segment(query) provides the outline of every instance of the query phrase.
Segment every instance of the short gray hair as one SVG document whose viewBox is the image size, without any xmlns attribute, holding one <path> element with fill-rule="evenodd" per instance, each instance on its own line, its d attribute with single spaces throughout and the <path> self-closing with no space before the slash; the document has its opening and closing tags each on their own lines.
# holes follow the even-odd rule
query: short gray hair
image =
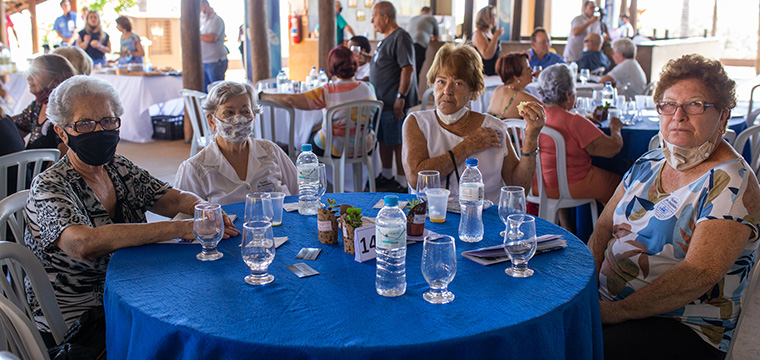
<svg viewBox="0 0 760 360">
<path fill-rule="evenodd" d="M 51 54 L 57 54 L 66 58 L 78 73 L 80 75 L 90 75 L 93 67 L 93 62 L 91 58 L 84 50 L 77 46 L 65 46 L 63 47 L 59 47 L 53 50 Z"/>
<path fill-rule="evenodd" d="M 541 100 L 545 104 L 560 104 L 567 100 L 567 94 L 572 94 L 576 92 L 575 79 L 568 66 L 564 64 L 555 64 L 543 70 L 540 74 L 538 80 L 539 85 L 538 90 Z"/>
<path fill-rule="evenodd" d="M 636 45 L 630 39 L 622 37 L 616 40 L 611 45 L 614 51 L 621 54 L 625 59 L 631 59 L 635 58 L 636 54 Z"/>
<path fill-rule="evenodd" d="M 74 112 L 74 105 L 76 100 L 92 96 L 105 97 L 110 104 L 115 117 L 120 117 L 124 111 L 118 93 L 111 84 L 101 79 L 84 75 L 77 75 L 66 80 L 56 87 L 50 95 L 46 113 L 48 118 L 56 125 L 61 126 L 67 125 L 73 120 Z"/>
<path fill-rule="evenodd" d="M 221 81 L 210 89 L 203 107 L 204 113 L 207 115 L 213 115 L 218 107 L 227 102 L 230 98 L 241 95 L 247 95 L 250 103 L 252 112 L 257 112 L 256 104 L 253 99 L 254 93 L 253 87 L 247 83 L 241 83 L 230 81 Z"/>
</svg>

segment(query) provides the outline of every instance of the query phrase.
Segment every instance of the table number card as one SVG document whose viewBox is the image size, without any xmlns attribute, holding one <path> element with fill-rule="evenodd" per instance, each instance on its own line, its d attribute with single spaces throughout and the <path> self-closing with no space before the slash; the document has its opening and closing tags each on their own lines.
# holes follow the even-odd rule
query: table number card
<svg viewBox="0 0 760 360">
<path fill-rule="evenodd" d="M 376 257 L 376 248 L 375 225 L 367 225 L 355 229 L 354 236 L 355 262 L 363 262 L 377 258 Z"/>
</svg>

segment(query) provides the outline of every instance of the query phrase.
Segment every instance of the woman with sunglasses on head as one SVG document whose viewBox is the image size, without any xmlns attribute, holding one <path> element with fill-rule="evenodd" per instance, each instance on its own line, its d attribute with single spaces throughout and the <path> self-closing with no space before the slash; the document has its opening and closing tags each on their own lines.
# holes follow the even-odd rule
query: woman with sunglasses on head
<svg viewBox="0 0 760 360">
<path fill-rule="evenodd" d="M 60 160 L 35 178 L 32 183 L 25 211 L 27 222 L 25 234 L 25 243 L 39 259 L 48 275 L 66 323 L 71 328 L 84 313 L 102 311 L 103 290 L 107 265 L 112 253 L 118 249 L 178 238 L 194 239 L 192 220 L 146 223 L 145 212 L 149 211 L 172 218 L 179 213 L 193 214 L 195 205 L 202 200 L 196 194 L 175 190 L 167 183 L 157 179 L 122 156 L 115 154 L 123 110 L 118 94 L 112 85 L 100 79 L 79 75 L 60 84 L 51 94 L 47 114 L 61 140 L 68 145 L 69 150 Z M 46 340 L 52 340 L 43 317 L 36 317 L 37 325 Z M 225 214 L 225 238 L 239 234 Z M 40 307 L 36 301 L 32 301 L 32 310 L 39 315 Z M 102 324 L 87 323 L 99 331 Z M 27 286 L 27 294 L 33 294 L 32 289 Z"/>
<path fill-rule="evenodd" d="M 738 316 L 742 310 L 740 302 L 756 258 L 760 217 L 760 189 L 755 174 L 742 157 L 723 139 L 731 109 L 736 106 L 735 82 L 729 78 L 719 61 L 692 54 L 671 61 L 665 66 L 654 95 L 660 120 L 661 148 L 650 151 L 637 160 L 625 176 L 598 221 L 589 243 L 598 272 L 605 359 L 723 359 L 735 333 Z"/>
<path fill-rule="evenodd" d="M 353 36 L 349 42 L 349 47 L 355 56 L 358 65 L 354 79 L 361 81 L 369 82 L 371 55 L 370 57 L 371 49 L 369 41 L 365 36 Z"/>
</svg>

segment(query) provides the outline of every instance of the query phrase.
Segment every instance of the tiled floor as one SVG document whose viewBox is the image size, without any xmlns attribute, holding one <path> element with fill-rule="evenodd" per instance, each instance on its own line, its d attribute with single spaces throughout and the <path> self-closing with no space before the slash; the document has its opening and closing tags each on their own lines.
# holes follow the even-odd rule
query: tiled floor
<svg viewBox="0 0 760 360">
<path fill-rule="evenodd" d="M 117 151 L 138 165 L 148 170 L 155 176 L 170 183 L 174 182 L 176 171 L 180 163 L 189 157 L 190 145 L 180 140 L 176 141 L 159 141 L 144 144 L 132 143 L 122 141 L 119 145 Z M 755 289 L 751 303 L 747 309 L 746 317 L 740 330 L 734 354 L 734 360 L 760 359 L 760 343 L 756 337 L 760 332 L 760 286 Z M 161 217 L 149 216 L 149 220 L 157 220 Z"/>
</svg>

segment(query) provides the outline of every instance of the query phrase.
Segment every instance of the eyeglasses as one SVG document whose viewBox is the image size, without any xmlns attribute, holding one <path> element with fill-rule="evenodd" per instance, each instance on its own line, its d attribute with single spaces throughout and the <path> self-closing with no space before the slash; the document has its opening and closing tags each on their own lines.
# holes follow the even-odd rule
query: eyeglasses
<svg viewBox="0 0 760 360">
<path fill-rule="evenodd" d="M 103 130 L 116 130 L 120 128 L 120 124 L 121 120 L 117 117 L 105 117 L 98 121 L 93 120 L 89 119 L 85 119 L 66 126 L 81 134 L 94 132 L 99 123 Z"/>
<path fill-rule="evenodd" d="M 662 102 L 657 104 L 656 107 L 657 112 L 662 115 L 671 115 L 676 114 L 677 108 L 681 107 L 687 115 L 696 115 L 704 113 L 708 108 L 717 108 L 717 105 L 713 104 L 708 104 L 701 101 L 693 101 L 688 103 L 680 104 L 669 102 Z"/>
<path fill-rule="evenodd" d="M 368 53 L 364 52 L 360 46 L 353 45 L 355 46 L 351 46 L 350 49 L 352 52 L 357 53 L 363 55 L 368 55 Z"/>
</svg>

